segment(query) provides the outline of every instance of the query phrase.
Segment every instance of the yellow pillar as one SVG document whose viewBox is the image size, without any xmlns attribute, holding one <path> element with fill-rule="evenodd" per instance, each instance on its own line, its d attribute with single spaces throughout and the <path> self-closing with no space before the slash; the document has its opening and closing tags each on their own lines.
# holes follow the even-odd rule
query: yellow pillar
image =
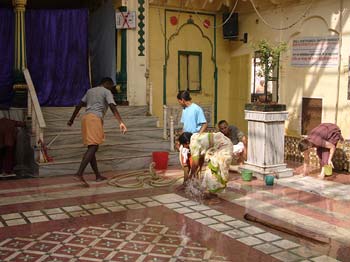
<svg viewBox="0 0 350 262">
<path fill-rule="evenodd" d="M 15 68 L 14 66 L 15 74 L 15 89 L 23 87 L 24 80 L 23 73 L 23 68 L 26 67 L 26 59 L 25 36 L 25 8 L 28 0 L 12 0 L 13 5 L 15 13 Z"/>
</svg>

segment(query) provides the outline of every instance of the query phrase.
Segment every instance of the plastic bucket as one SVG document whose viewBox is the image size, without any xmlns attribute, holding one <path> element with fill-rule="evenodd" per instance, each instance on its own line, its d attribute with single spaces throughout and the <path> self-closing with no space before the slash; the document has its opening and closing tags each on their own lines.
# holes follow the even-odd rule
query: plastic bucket
<svg viewBox="0 0 350 262">
<path fill-rule="evenodd" d="M 251 181 L 252 179 L 252 171 L 248 170 L 242 170 L 241 174 L 242 176 L 242 180 L 245 181 Z"/>
<path fill-rule="evenodd" d="M 155 163 L 155 169 L 159 170 L 163 170 L 167 169 L 168 165 L 168 160 L 169 152 L 152 152 L 153 163 L 154 161 Z"/>
<path fill-rule="evenodd" d="M 324 168 L 324 172 L 325 176 L 331 176 L 332 174 L 332 166 L 330 165 L 325 165 Z"/>
<path fill-rule="evenodd" d="M 271 186 L 274 185 L 274 176 L 272 175 L 266 175 L 265 178 L 265 183 L 267 186 Z"/>
</svg>

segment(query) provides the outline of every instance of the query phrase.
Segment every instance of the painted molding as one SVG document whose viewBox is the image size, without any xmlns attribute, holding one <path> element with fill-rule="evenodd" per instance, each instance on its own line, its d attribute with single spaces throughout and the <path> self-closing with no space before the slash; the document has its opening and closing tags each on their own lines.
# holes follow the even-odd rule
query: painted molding
<svg viewBox="0 0 350 262">
<path fill-rule="evenodd" d="M 138 48 L 139 52 L 138 56 L 145 56 L 144 52 L 145 50 L 145 41 L 144 37 L 145 33 L 144 28 L 145 28 L 145 24 L 144 22 L 145 18 L 144 14 L 145 10 L 144 6 L 145 2 L 145 0 L 138 0 L 139 7 L 138 8 L 139 13 L 138 17 L 139 21 L 138 26 L 139 27 L 138 34 L 138 41 L 139 45 Z"/>
</svg>

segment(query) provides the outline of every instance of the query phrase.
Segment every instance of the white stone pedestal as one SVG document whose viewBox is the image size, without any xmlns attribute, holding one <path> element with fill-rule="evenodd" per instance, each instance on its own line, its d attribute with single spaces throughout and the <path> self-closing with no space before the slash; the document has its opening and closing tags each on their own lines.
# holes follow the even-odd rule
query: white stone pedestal
<svg viewBox="0 0 350 262">
<path fill-rule="evenodd" d="M 253 175 L 259 179 L 264 179 L 264 176 L 270 174 L 275 174 L 277 178 L 288 177 L 293 175 L 292 169 L 286 167 L 284 160 L 284 134 L 285 128 L 284 123 L 288 116 L 288 112 L 286 111 L 269 112 L 245 110 L 245 119 L 248 120 L 248 151 L 247 160 L 242 168 L 253 171 Z"/>
</svg>

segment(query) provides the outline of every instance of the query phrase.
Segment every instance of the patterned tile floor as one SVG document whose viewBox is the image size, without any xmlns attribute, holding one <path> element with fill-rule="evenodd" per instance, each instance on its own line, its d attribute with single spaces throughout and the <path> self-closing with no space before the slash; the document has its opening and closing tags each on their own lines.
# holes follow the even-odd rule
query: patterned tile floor
<svg viewBox="0 0 350 262">
<path fill-rule="evenodd" d="M 299 197 L 309 193 L 286 184 L 275 185 L 273 192 L 263 189 L 260 181 L 243 182 L 233 175 L 235 186 L 220 196 L 224 199 L 215 203 L 200 203 L 191 200 L 180 192 L 174 193 L 174 188 L 170 188 L 130 190 L 111 187 L 105 183 L 93 183 L 91 188 L 87 190 L 82 188 L 69 177 L 0 181 L 0 261 L 102 261 L 278 261 L 313 261 L 317 262 L 336 261 L 350 261 L 350 257 L 346 255 L 347 249 L 335 241 L 332 246 L 317 243 L 272 229 L 243 219 L 243 214 L 252 209 L 256 212 L 275 214 L 274 209 L 279 209 L 283 200 L 302 207 L 306 210 L 297 210 L 300 214 L 286 213 L 294 209 L 285 205 L 278 213 L 292 215 L 291 219 L 302 215 L 310 217 L 317 207 L 312 203 L 301 205 Z M 266 210 L 259 209 L 258 201 L 268 199 L 260 190 L 275 197 L 275 202 L 267 200 L 268 206 L 260 206 Z M 271 215 L 270 221 L 281 222 Z M 279 196 L 280 191 L 284 191 L 284 198 Z M 319 222 L 325 217 L 317 216 Z M 246 201 L 248 197 L 255 202 Z M 286 179 L 284 183 L 293 183 Z M 341 229 L 347 229 L 342 223 Z M 298 201 L 293 199 L 298 194 Z M 115 175 L 111 173 L 105 175 L 110 176 Z M 256 209 L 251 205 L 258 205 Z M 342 213 L 337 209 L 335 213 Z"/>
</svg>

